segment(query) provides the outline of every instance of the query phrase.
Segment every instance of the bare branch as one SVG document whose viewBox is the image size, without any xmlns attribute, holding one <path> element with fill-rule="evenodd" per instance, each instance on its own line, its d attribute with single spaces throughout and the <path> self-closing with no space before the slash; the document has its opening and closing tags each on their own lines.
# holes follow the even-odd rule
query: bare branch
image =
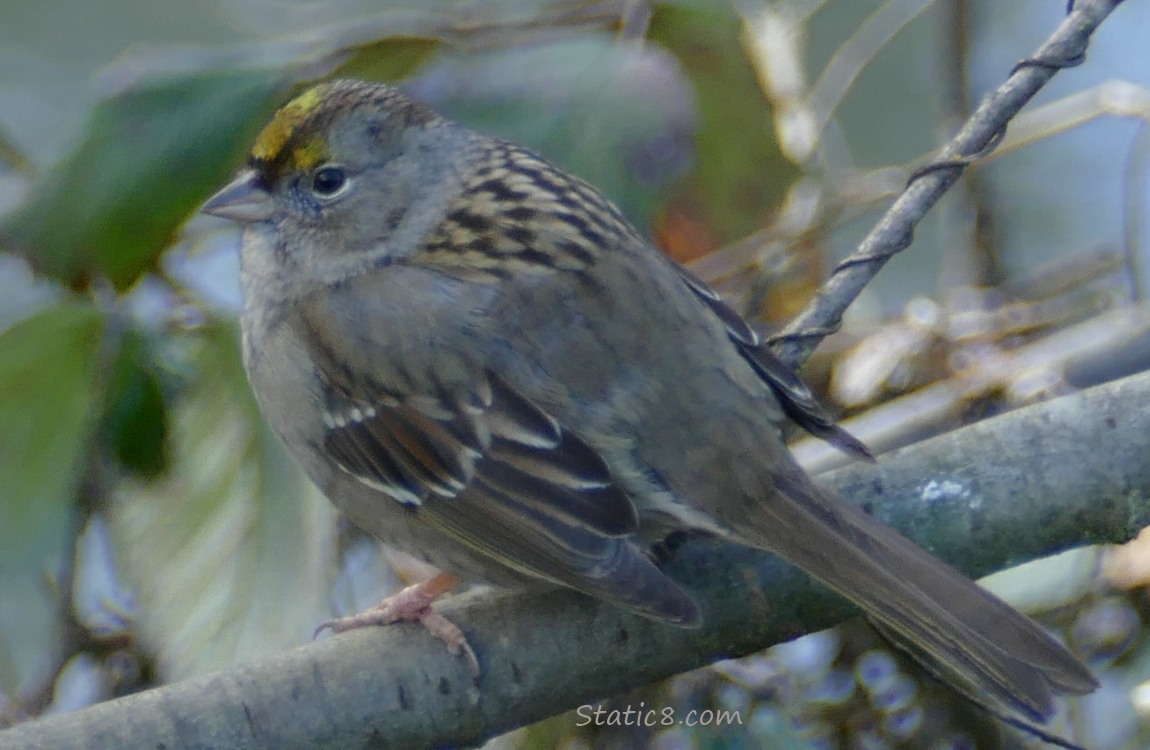
<svg viewBox="0 0 1150 750">
<path fill-rule="evenodd" d="M 443 611 L 464 627 L 484 669 L 479 689 L 474 688 L 467 666 L 419 628 L 399 626 L 365 629 L 299 648 L 271 660 L 180 683 L 0 732 L 0 748 L 188 747 L 263 748 L 439 747 L 473 743 L 507 730 L 726 657 L 747 654 L 801 633 L 825 627 L 851 614 L 847 604 L 773 556 L 697 538 L 681 545 L 667 565 L 668 571 L 692 589 L 703 602 L 706 626 L 693 631 L 650 622 L 572 593 L 552 592 L 512 595 L 474 594 L 446 602 Z M 1140 407 L 1150 399 L 1150 372 L 970 426 L 884 457 L 877 465 L 856 465 L 827 476 L 830 486 L 973 576 L 1076 544 L 1127 540 L 1150 521 L 1150 412 Z"/>
<path fill-rule="evenodd" d="M 839 326 L 843 312 L 892 255 L 911 245 L 914 228 L 927 212 L 953 184 L 971 162 L 996 146 L 1001 139 L 1009 122 L 1022 108 L 1060 69 L 1078 64 L 1083 60 L 1091 35 L 1121 0 L 1079 0 L 1063 22 L 1032 56 L 1020 62 L 1005 82 L 985 98 L 954 138 L 942 148 L 935 160 L 912 177 L 907 187 L 854 253 L 840 264 L 807 307 L 781 332 L 772 338 L 774 352 L 793 367 L 802 363 L 822 338 Z"/>
</svg>

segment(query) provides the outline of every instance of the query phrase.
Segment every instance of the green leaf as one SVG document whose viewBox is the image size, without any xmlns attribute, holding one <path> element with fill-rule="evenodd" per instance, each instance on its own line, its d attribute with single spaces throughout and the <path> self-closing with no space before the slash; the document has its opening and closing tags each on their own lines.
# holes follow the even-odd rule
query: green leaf
<svg viewBox="0 0 1150 750">
<path fill-rule="evenodd" d="M 336 76 L 383 81 L 395 81 L 410 74 L 426 61 L 428 57 L 440 47 L 442 42 L 434 38 L 414 36 L 393 36 L 362 45 L 354 53 L 337 71 Z"/>
<path fill-rule="evenodd" d="M 38 270 L 74 285 L 96 276 L 108 276 L 120 289 L 130 286 L 168 244 L 187 215 L 239 164 L 242 152 L 286 92 L 291 79 L 284 73 L 266 70 L 237 70 L 176 75 L 131 86 L 96 105 L 77 148 L 47 173 L 31 191 L 28 199 L 0 230 L 0 239 L 29 258 Z"/>
<path fill-rule="evenodd" d="M 108 386 L 107 407 L 103 422 L 106 438 L 121 465 L 144 478 L 156 478 L 167 466 L 167 446 L 168 416 L 151 349 L 143 335 L 135 331 L 128 331 L 122 338 L 117 359 L 112 368 Z"/>
<path fill-rule="evenodd" d="M 0 333 L 0 577 L 0 675 L 4 691 L 17 695 L 42 688 L 57 658 L 60 603 L 51 583 L 60 571 L 73 522 L 78 488 L 84 471 L 98 398 L 95 366 L 103 328 L 102 315 L 87 304 L 61 303 L 22 321 Z"/>
<path fill-rule="evenodd" d="M 703 206 L 719 244 L 743 237 L 764 225 L 797 175 L 796 167 L 781 157 L 773 129 L 772 111 L 761 90 L 742 46 L 740 20 L 729 3 L 673 3 L 658 5 L 651 21 L 649 38 L 670 50 L 684 66 L 699 102 L 700 120 L 697 136 L 698 168 L 691 180 L 691 189 Z"/>
<path fill-rule="evenodd" d="M 169 471 L 156 482 L 127 481 L 116 493 L 111 520 L 117 550 L 126 575 L 138 589 L 140 636 L 157 655 L 165 678 L 176 679 L 275 653 L 307 641 L 316 625 L 330 615 L 327 597 L 334 526 L 332 508 L 294 464 L 260 417 L 240 363 L 239 343 L 232 329 L 221 326 L 206 328 L 190 343 L 192 372 L 188 390 L 175 402 L 171 414 Z"/>
</svg>

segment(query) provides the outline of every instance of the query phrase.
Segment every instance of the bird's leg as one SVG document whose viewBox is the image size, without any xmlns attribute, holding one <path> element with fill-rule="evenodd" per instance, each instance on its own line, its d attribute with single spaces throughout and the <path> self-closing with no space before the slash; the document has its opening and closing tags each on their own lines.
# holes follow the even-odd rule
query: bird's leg
<svg viewBox="0 0 1150 750">
<path fill-rule="evenodd" d="M 426 580 L 407 587 L 397 593 L 383 599 L 377 606 L 354 615 L 332 619 L 321 624 L 315 631 L 315 636 L 327 629 L 339 633 L 368 626 L 385 625 L 397 622 L 419 622 L 433 635 L 444 643 L 451 654 L 465 656 L 473 677 L 478 680 L 480 672 L 477 658 L 460 628 L 432 608 L 433 603 L 460 581 L 450 573 L 440 573 Z"/>
</svg>

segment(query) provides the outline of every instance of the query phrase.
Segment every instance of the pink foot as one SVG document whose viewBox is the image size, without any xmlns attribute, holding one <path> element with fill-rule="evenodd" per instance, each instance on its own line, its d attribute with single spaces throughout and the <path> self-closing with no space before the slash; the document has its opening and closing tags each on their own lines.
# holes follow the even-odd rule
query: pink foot
<svg viewBox="0 0 1150 750">
<path fill-rule="evenodd" d="M 458 579 L 447 573 L 441 573 L 425 581 L 409 586 L 397 593 L 384 599 L 375 607 L 355 615 L 333 619 L 318 625 L 313 637 L 329 628 L 334 634 L 368 626 L 388 625 L 397 622 L 419 622 L 433 635 L 444 643 L 451 654 L 465 657 L 474 680 L 478 681 L 480 670 L 476 656 L 462 631 L 453 623 L 432 609 L 432 603 L 458 583 Z"/>
</svg>

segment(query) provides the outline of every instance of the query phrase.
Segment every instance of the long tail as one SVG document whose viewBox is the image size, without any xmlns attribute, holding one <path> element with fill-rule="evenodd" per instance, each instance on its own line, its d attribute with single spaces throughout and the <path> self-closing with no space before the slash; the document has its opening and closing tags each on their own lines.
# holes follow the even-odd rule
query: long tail
<svg viewBox="0 0 1150 750">
<path fill-rule="evenodd" d="M 853 506 L 830 498 L 796 468 L 775 478 L 780 495 L 762 503 L 751 518 L 739 517 L 737 525 L 746 543 L 781 555 L 859 606 L 878 628 L 939 676 L 1000 717 L 1019 713 L 1040 723 L 1053 715 L 1055 694 L 1086 694 L 1099 685 L 1091 671 L 1043 628 L 961 574 Z"/>
</svg>

